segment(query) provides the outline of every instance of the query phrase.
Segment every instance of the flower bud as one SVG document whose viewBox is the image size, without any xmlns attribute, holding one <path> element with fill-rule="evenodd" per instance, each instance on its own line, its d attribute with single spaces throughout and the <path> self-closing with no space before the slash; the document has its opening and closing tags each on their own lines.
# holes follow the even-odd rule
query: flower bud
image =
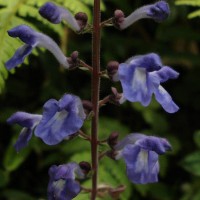
<svg viewBox="0 0 200 200">
<path fill-rule="evenodd" d="M 85 112 L 87 116 L 88 115 L 89 115 L 93 109 L 93 106 L 91 101 L 86 100 L 82 100 L 82 104 Z"/>
<path fill-rule="evenodd" d="M 91 171 L 91 167 L 90 163 L 83 161 L 79 163 L 79 165 L 83 173 L 86 175 Z"/>
<path fill-rule="evenodd" d="M 79 55 L 78 51 L 73 51 L 75 52 L 72 52 L 71 56 L 67 58 L 67 62 L 69 63 L 69 69 L 73 69 L 77 67 L 79 65 L 79 61 L 78 56 Z"/>
<path fill-rule="evenodd" d="M 107 71 L 108 75 L 111 80 L 116 82 L 117 81 L 119 80 L 118 75 L 118 71 L 119 63 L 116 61 L 110 61 L 109 63 L 108 61 L 107 67 Z"/>
<path fill-rule="evenodd" d="M 120 29 L 120 25 L 124 20 L 124 16 L 125 18 L 123 11 L 119 10 L 115 10 L 113 19 L 113 23 L 115 27 Z"/>
<path fill-rule="evenodd" d="M 108 145 L 113 149 L 114 147 L 118 142 L 119 133 L 117 132 L 112 132 L 109 137 L 107 141 Z"/>
<path fill-rule="evenodd" d="M 75 18 L 80 28 L 80 31 L 84 29 L 85 28 L 87 24 L 88 18 L 87 14 L 82 12 L 78 12 L 75 16 Z"/>
</svg>

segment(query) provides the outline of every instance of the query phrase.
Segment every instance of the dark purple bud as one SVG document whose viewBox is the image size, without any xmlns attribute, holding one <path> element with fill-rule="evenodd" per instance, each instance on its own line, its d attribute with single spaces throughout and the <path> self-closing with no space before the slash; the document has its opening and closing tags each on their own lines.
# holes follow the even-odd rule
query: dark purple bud
<svg viewBox="0 0 200 200">
<path fill-rule="evenodd" d="M 108 138 L 107 142 L 109 146 L 113 149 L 114 147 L 118 142 L 119 133 L 117 132 L 112 132 Z"/>
<path fill-rule="evenodd" d="M 69 63 L 69 69 L 73 69 L 77 67 L 79 65 L 79 61 L 78 56 L 79 55 L 78 51 L 73 51 L 75 52 L 72 52 L 71 56 L 67 58 L 67 62 Z"/>
<path fill-rule="evenodd" d="M 90 163 L 83 161 L 79 163 L 79 165 L 83 173 L 86 175 L 91 171 L 91 167 Z"/>
<path fill-rule="evenodd" d="M 125 16 L 123 12 L 124 11 L 119 10 L 115 10 L 113 19 L 113 23 L 115 27 L 120 29 L 120 24 L 123 23 Z"/>
<path fill-rule="evenodd" d="M 73 53 L 72 51 L 71 57 L 72 61 L 76 61 L 78 57 L 79 54 L 78 51 L 74 51 Z"/>
<path fill-rule="evenodd" d="M 113 81 L 118 81 L 119 80 L 118 75 L 118 71 L 119 63 L 116 61 L 110 61 L 109 63 L 108 61 L 107 67 L 107 71 L 109 78 Z"/>
<path fill-rule="evenodd" d="M 80 26 L 80 30 L 82 30 L 86 27 L 88 19 L 88 18 L 87 14 L 82 12 L 78 12 L 75 16 L 75 20 L 76 19 L 79 26 Z"/>
<path fill-rule="evenodd" d="M 91 114 L 92 109 L 93 111 L 93 106 L 91 101 L 86 100 L 82 100 L 82 104 L 85 112 L 87 116 L 90 112 Z"/>
</svg>

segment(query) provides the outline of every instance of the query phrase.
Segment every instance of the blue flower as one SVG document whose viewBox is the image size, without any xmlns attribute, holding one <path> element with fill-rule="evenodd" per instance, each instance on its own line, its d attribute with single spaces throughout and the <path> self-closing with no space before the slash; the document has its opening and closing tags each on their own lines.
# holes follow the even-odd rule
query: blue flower
<svg viewBox="0 0 200 200">
<path fill-rule="evenodd" d="M 32 136 L 33 130 L 35 135 L 43 140 L 43 142 L 49 145 L 55 145 L 65 139 L 69 139 L 72 136 L 81 128 L 84 122 L 86 116 L 80 98 L 76 96 L 68 94 L 65 94 L 59 101 L 52 99 L 48 100 L 44 105 L 43 115 L 39 115 L 31 114 L 23 112 L 18 112 L 12 115 L 7 121 L 10 125 L 16 123 L 23 127 L 24 127 L 21 132 L 19 137 L 15 145 L 16 150 L 18 151 L 27 145 Z"/>
<path fill-rule="evenodd" d="M 158 159 L 158 155 L 164 154 L 167 150 L 171 150 L 171 146 L 167 140 L 166 139 L 152 136 L 146 136 L 142 134 L 131 134 L 126 137 L 115 146 L 114 148 L 118 154 L 117 153 L 116 159 L 123 158 L 126 164 L 126 167 L 127 175 L 131 182 L 139 184 L 143 184 L 156 182 L 158 181 L 159 165 Z"/>
<path fill-rule="evenodd" d="M 170 13 L 170 11 L 168 3 L 165 1 L 158 1 L 158 2 L 152 5 L 146 6 L 146 13 L 148 17 L 153 19 L 158 22 L 161 22 L 167 19 Z"/>
<path fill-rule="evenodd" d="M 118 22 L 117 26 L 121 29 L 125 29 L 126 28 L 135 22 L 141 19 L 146 18 L 151 18 L 157 22 L 161 22 L 165 20 L 166 20 L 170 13 L 169 5 L 168 5 L 166 1 L 162 0 L 153 4 L 147 5 L 139 8 L 133 12 L 127 17 L 125 18 L 121 18 L 119 22 L 118 18 L 116 21 Z M 117 15 L 117 12 L 116 13 Z"/>
<path fill-rule="evenodd" d="M 30 114 L 25 112 L 17 112 L 11 116 L 7 121 L 10 124 L 15 124 L 15 123 L 20 125 L 20 126 L 24 127 L 21 132 L 17 141 L 14 146 L 17 152 L 18 152 L 27 145 L 32 136 L 33 131 L 35 127 L 38 124 L 42 117 L 41 115 Z"/>
<path fill-rule="evenodd" d="M 79 97 L 73 95 L 67 94 L 66 94 L 58 101 L 54 99 L 51 99 L 46 102 L 43 107 L 43 113 L 41 121 L 40 121 L 35 130 L 35 135 L 43 140 L 46 144 L 50 145 L 54 145 L 60 143 L 63 139 L 67 139 L 81 128 L 84 122 L 86 116 L 83 108 L 82 103 Z"/>
<path fill-rule="evenodd" d="M 56 58 L 65 68 L 69 68 L 69 64 L 67 60 L 67 58 L 62 52 L 58 46 L 51 38 L 44 34 L 37 32 L 28 26 L 24 25 L 20 25 L 8 31 L 8 35 L 15 38 L 15 37 L 19 37 L 20 41 L 21 39 L 25 44 L 19 48 L 17 50 L 11 59 L 8 60 L 5 65 L 8 70 L 10 70 L 14 68 L 18 65 L 23 63 L 24 59 L 30 54 L 35 47 L 43 47 L 49 50 Z"/>
<path fill-rule="evenodd" d="M 50 178 L 48 186 L 48 200 L 70 200 L 77 196 L 80 193 L 81 189 L 80 185 L 75 179 L 76 177 L 81 179 L 85 176 L 80 167 L 78 164 L 72 162 L 72 163 L 65 164 L 57 166 L 55 165 L 51 166 L 49 170 L 49 174 Z"/>
<path fill-rule="evenodd" d="M 58 6 L 51 2 L 47 2 L 40 8 L 39 12 L 41 16 L 45 18 L 51 22 L 55 24 L 61 23 L 62 20 L 64 20 L 70 25 L 72 29 L 76 31 L 80 31 L 81 29 L 81 28 L 78 23 L 74 17 L 69 11 L 70 10 L 65 9 L 62 7 Z"/>
<path fill-rule="evenodd" d="M 168 93 L 160 84 L 167 81 L 169 79 L 175 79 L 180 75 L 176 71 L 167 66 L 163 66 L 159 56 L 155 53 L 151 53 L 141 56 L 136 56 L 130 59 L 125 63 L 120 63 L 118 71 L 118 76 L 123 88 L 123 98 L 128 100 L 132 102 L 140 102 L 144 106 L 148 106 L 151 100 L 152 94 L 155 94 L 155 98 L 168 113 L 172 113 L 176 112 L 179 108 L 173 101 L 171 97 Z M 123 100 L 120 101 L 123 102 Z"/>
</svg>

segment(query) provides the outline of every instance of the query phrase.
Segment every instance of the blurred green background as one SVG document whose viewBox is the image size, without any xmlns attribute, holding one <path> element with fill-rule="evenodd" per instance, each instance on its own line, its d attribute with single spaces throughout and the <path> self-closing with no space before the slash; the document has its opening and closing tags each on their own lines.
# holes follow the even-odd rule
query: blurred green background
<svg viewBox="0 0 200 200">
<path fill-rule="evenodd" d="M 124 31 L 120 31 L 112 27 L 108 27 L 102 30 L 101 61 L 102 71 L 109 60 L 115 60 L 122 62 L 134 55 L 155 52 L 160 54 L 164 64 L 172 67 L 181 74 L 177 80 L 169 81 L 163 85 L 171 95 L 176 103 L 180 106 L 180 111 L 174 114 L 167 114 L 157 102 L 153 101 L 149 107 L 145 108 L 138 103 L 126 103 L 119 107 L 111 104 L 102 108 L 100 112 L 100 138 L 104 139 L 113 131 L 120 131 L 120 139 L 132 132 L 139 132 L 164 137 L 170 141 L 173 147 L 173 151 L 164 156 L 160 156 L 160 166 L 159 183 L 143 185 L 132 184 L 126 179 L 124 162 L 120 161 L 116 162 L 107 158 L 102 159 L 100 166 L 100 183 L 114 185 L 124 184 L 128 187 L 119 199 L 124 200 L 200 200 L 200 99 L 200 21 L 198 8 L 200 4 L 200 0 L 178 1 L 169 1 L 171 12 L 170 18 L 160 25 L 149 19 L 139 21 Z M 37 10 L 47 0 L 0 0 L 0 101 L 0 200 L 33 200 L 46 199 L 46 190 L 48 182 L 48 169 L 53 163 L 57 165 L 71 161 L 90 161 L 90 145 L 79 138 L 53 146 L 46 146 L 37 138 L 33 137 L 28 147 L 16 153 L 13 146 L 20 132 L 20 126 L 8 126 L 5 121 L 11 114 L 19 110 L 34 113 L 41 113 L 44 102 L 51 98 L 59 99 L 65 92 L 75 94 L 84 99 L 90 99 L 91 79 L 89 73 L 79 70 L 69 71 L 63 70 L 53 56 L 48 52 L 38 48 L 29 57 L 24 64 L 15 70 L 8 73 L 4 68 L 4 64 L 21 44 L 20 40 L 9 38 L 5 30 L 24 23 L 51 36 L 68 56 L 74 50 L 79 51 L 80 58 L 91 64 L 91 34 L 77 35 L 64 25 L 52 25 L 40 17 Z M 142 1 L 124 0 L 104 0 L 102 4 L 102 21 L 112 17 L 115 9 L 122 9 L 127 16 L 136 8 L 145 4 L 155 2 L 147 0 Z M 55 2 L 65 6 L 73 13 L 83 11 L 87 13 L 91 23 L 92 17 L 92 0 L 56 0 Z M 111 85 L 121 90 L 119 83 L 114 83 L 104 78 L 101 83 L 101 98 L 109 94 Z M 79 200 L 89 199 L 87 194 L 82 194 L 74 199 Z M 90 127 L 89 122 L 85 123 L 84 130 L 89 133 Z M 86 186 L 90 185 L 90 180 L 81 182 Z M 109 200 L 109 194 L 102 199 Z"/>
</svg>

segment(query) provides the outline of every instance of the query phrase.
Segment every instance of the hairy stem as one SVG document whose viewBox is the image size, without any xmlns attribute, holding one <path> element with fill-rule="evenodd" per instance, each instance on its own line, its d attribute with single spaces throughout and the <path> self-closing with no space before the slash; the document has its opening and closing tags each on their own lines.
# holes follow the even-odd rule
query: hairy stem
<svg viewBox="0 0 200 200">
<path fill-rule="evenodd" d="M 91 200 L 95 200 L 97 195 L 98 174 L 98 131 L 99 111 L 99 107 L 98 103 L 99 101 L 100 81 L 100 42 L 101 38 L 100 33 L 100 0 L 94 0 L 93 17 L 93 24 L 92 51 L 92 65 L 93 69 L 92 74 L 92 99 L 93 109 L 94 115 L 92 119 L 91 140 L 91 146 L 92 166 L 92 172 L 93 170 L 92 179 L 92 185 Z"/>
</svg>

